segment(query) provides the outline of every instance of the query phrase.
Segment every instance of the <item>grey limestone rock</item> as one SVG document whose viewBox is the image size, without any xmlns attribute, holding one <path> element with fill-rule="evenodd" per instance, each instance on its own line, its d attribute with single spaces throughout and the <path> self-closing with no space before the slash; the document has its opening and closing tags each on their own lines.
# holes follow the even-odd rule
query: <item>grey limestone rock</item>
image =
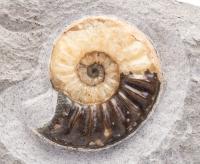
<svg viewBox="0 0 200 164">
<path fill-rule="evenodd" d="M 76 164 L 80 163 L 95 164 L 147 164 L 151 163 L 166 164 L 200 164 L 200 48 L 200 8 L 170 0 L 75 0 L 71 1 L 65 0 L 61 0 L 57 1 L 49 0 L 42 1 L 38 0 L 1 0 L 0 3 L 0 164 Z M 34 129 L 41 126 L 51 119 L 54 113 L 57 94 L 51 87 L 48 76 L 48 63 L 51 52 L 53 42 L 57 35 L 72 21 L 90 15 L 111 15 L 134 24 L 150 37 L 158 51 L 161 61 L 162 69 L 165 79 L 165 83 L 161 97 L 155 110 L 143 126 L 139 129 L 135 135 L 116 146 L 105 150 L 93 152 L 79 152 L 65 149 L 61 147 L 53 145 L 43 140 L 34 133 Z"/>
</svg>

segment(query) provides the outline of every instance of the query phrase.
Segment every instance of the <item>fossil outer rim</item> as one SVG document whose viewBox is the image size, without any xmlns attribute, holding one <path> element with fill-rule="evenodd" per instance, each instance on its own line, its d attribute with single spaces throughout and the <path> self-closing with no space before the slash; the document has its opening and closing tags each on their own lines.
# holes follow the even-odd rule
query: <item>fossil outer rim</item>
<svg viewBox="0 0 200 164">
<path fill-rule="evenodd" d="M 63 94 L 59 95 L 58 104 L 57 108 L 56 113 L 52 121 L 48 126 L 44 128 L 39 130 L 42 134 L 51 140 L 65 146 L 83 147 L 87 148 L 91 141 L 88 141 L 88 137 L 91 140 L 94 138 L 99 141 L 98 144 L 90 145 L 89 148 L 97 148 L 112 144 L 124 138 L 137 129 L 137 128 L 146 118 L 151 110 L 155 102 L 154 100 L 157 98 L 157 94 L 159 90 L 160 82 L 156 80 L 156 76 L 152 76 L 152 74 L 147 73 L 151 81 L 157 88 L 149 88 L 154 90 L 147 93 L 151 92 L 156 93 L 154 97 L 150 100 L 146 99 L 152 94 L 147 94 L 147 97 L 141 101 L 141 97 L 136 96 L 127 99 L 120 95 L 125 95 L 128 93 L 135 94 L 135 92 L 125 92 L 130 90 L 126 88 L 122 88 L 116 96 L 105 104 L 101 105 L 95 109 L 96 114 L 94 115 L 94 110 L 91 109 L 94 107 L 86 107 L 77 108 L 75 104 L 70 102 L 70 99 L 66 104 L 66 100 Z M 142 83 L 138 83 L 137 81 L 125 77 L 125 83 L 132 86 L 134 84 L 138 85 L 142 84 L 145 88 L 149 90 L 148 85 Z M 112 100 L 116 101 L 118 105 L 111 104 Z M 94 129 L 102 131 L 100 134 L 94 131 Z M 121 116 L 118 115 L 120 113 L 115 110 L 123 112 Z M 83 140 L 77 143 L 81 136 Z M 135 100 L 139 100 L 139 103 L 136 104 Z M 122 115 L 124 118 L 124 120 L 120 120 Z M 94 124 L 95 119 L 99 120 Z M 110 125 L 112 121 L 114 124 Z M 124 105 L 128 107 L 124 108 Z M 102 113 L 99 115 L 96 113 Z M 131 105 L 136 105 L 135 107 Z M 143 105 L 139 107 L 138 105 Z M 102 133 L 104 134 L 102 138 Z M 92 138 L 90 137 L 94 134 Z M 137 106 L 138 109 L 135 108 Z M 100 141 L 99 136 L 101 139 Z"/>
</svg>

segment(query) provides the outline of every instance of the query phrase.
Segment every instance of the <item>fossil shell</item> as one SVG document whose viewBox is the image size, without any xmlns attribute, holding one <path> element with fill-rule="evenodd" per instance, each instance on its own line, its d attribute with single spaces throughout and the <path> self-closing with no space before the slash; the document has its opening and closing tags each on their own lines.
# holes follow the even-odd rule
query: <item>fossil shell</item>
<svg viewBox="0 0 200 164">
<path fill-rule="evenodd" d="M 161 74 L 159 62 L 155 51 L 151 43 L 144 34 L 135 27 L 114 19 L 103 17 L 90 17 L 76 22 L 66 28 L 64 32 L 56 41 L 53 48 L 50 64 L 50 78 L 54 89 L 58 91 L 58 98 L 56 110 L 54 117 L 48 125 L 38 130 L 41 134 L 55 143 L 69 147 L 78 148 L 95 149 L 105 147 L 113 144 L 123 139 L 135 131 L 142 122 L 146 119 L 156 100 L 159 91 L 161 80 Z"/>
</svg>

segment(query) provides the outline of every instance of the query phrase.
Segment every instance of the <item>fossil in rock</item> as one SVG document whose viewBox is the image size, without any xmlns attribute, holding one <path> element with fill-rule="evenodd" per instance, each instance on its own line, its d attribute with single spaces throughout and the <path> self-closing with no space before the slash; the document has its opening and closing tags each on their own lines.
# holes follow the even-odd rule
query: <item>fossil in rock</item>
<svg viewBox="0 0 200 164">
<path fill-rule="evenodd" d="M 50 63 L 50 79 L 53 87 L 58 93 L 58 100 L 55 115 L 48 125 L 38 130 L 42 135 L 55 143 L 65 146 L 75 148 L 96 149 L 106 147 L 112 145 L 125 138 L 135 131 L 138 127 L 147 117 L 155 102 L 159 92 L 162 77 L 158 58 L 154 49 L 151 43 L 143 33 L 135 27 L 127 24 L 116 19 L 104 17 L 90 17 L 78 21 L 68 26 L 61 36 L 55 42 L 52 53 Z"/>
</svg>

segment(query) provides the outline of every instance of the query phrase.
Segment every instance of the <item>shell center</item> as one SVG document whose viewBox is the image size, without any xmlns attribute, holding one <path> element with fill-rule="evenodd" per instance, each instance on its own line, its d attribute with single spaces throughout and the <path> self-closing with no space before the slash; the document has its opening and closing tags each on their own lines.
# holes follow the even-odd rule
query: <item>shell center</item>
<svg viewBox="0 0 200 164">
<path fill-rule="evenodd" d="M 91 51 L 93 52 L 86 53 L 80 60 L 77 66 L 77 74 L 81 82 L 89 86 L 96 86 L 102 84 L 112 73 L 117 74 L 118 74 L 119 77 L 118 67 L 116 63 L 110 58 L 110 56 L 103 52 L 95 51 Z M 116 80 L 118 79 L 113 79 Z"/>
<path fill-rule="evenodd" d="M 104 74 L 104 69 L 102 65 L 95 63 L 96 64 L 91 64 L 91 65 L 87 67 L 87 75 L 92 78 L 97 78 L 100 74 Z"/>
</svg>

